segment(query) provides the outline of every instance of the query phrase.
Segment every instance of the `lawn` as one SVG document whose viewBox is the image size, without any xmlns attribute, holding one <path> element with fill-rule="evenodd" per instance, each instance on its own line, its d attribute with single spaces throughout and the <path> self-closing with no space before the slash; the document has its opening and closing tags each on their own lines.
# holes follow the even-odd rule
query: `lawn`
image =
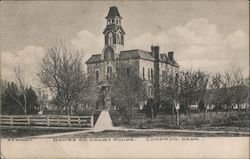
<svg viewBox="0 0 250 159">
<path fill-rule="evenodd" d="M 174 132 L 168 132 L 150 131 L 106 131 L 102 132 L 98 132 L 92 133 L 94 132 L 88 133 L 81 133 L 72 135 L 60 136 L 60 138 L 65 138 L 63 137 L 72 138 L 121 138 L 146 137 L 240 137 L 247 136 L 249 135 L 233 134 L 218 134 L 204 133 L 200 133 Z"/>
<path fill-rule="evenodd" d="M 173 119 L 171 115 L 161 114 L 157 115 L 151 122 L 151 119 L 141 115 L 135 115 L 134 120 L 133 126 L 123 125 L 121 126 L 125 126 L 135 128 L 153 128 L 174 129 L 182 129 L 203 130 L 210 130 L 231 131 L 240 131 L 249 132 L 250 120 L 250 111 L 231 111 L 227 117 L 226 112 L 208 112 L 206 116 L 205 117 L 203 113 L 192 113 L 189 119 L 188 115 L 181 114 L 180 117 L 180 125 L 178 128 L 176 125 L 175 115 Z M 114 123 L 118 126 L 120 126 L 119 123 Z"/>
<path fill-rule="evenodd" d="M 18 128 L 10 127 L 8 128 L 4 127 L 6 128 L 1 128 L 1 138 L 15 138 L 31 136 L 42 135 L 49 134 L 60 133 L 67 132 L 76 131 L 78 130 L 66 129 L 57 129 L 41 128 L 28 127 Z"/>
</svg>

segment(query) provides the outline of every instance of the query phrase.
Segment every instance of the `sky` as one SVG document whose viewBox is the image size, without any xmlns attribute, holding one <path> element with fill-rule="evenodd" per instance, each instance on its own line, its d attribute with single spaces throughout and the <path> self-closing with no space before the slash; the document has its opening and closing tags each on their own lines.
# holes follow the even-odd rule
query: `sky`
<svg viewBox="0 0 250 159">
<path fill-rule="evenodd" d="M 45 48 L 55 45 L 58 39 L 63 40 L 67 46 L 83 50 L 83 54 L 85 62 L 93 54 L 100 54 L 104 46 L 103 34 L 102 33 L 106 25 L 106 18 L 110 6 L 117 6 L 122 18 L 122 25 L 126 33 L 125 38 L 125 49 L 141 49 L 150 51 L 151 45 L 159 45 L 161 54 L 170 51 L 174 51 L 174 57 L 180 65 L 182 69 L 193 68 L 212 73 L 221 72 L 232 67 L 239 67 L 247 77 L 249 73 L 249 14 L 248 1 L 219 0 L 215 1 L 200 1 L 196 0 L 184 1 L 178 1 L 87 1 L 15 1 L 11 1 L 1 2 L 0 7 L 1 41 L 0 45 L 1 59 L 1 75 L 3 79 L 10 80 L 14 79 L 13 70 L 14 67 L 19 66 L 24 70 L 26 84 L 38 84 L 37 74 L 38 64 L 46 52 Z"/>
</svg>

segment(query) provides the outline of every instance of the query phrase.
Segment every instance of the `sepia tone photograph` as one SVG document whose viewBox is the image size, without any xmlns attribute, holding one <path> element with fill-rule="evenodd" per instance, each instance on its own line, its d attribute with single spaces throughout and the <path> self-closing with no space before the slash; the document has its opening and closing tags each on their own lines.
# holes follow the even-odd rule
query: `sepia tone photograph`
<svg viewBox="0 0 250 159">
<path fill-rule="evenodd" d="M 250 117 L 249 62 L 249 2 L 245 0 L 235 1 L 231 0 L 203 1 L 196 0 L 136 1 L 128 1 L 1 1 L 0 10 L 1 94 L 1 114 L 0 118 L 1 142 L 1 158 L 5 159 L 14 158 L 249 158 Z"/>
</svg>

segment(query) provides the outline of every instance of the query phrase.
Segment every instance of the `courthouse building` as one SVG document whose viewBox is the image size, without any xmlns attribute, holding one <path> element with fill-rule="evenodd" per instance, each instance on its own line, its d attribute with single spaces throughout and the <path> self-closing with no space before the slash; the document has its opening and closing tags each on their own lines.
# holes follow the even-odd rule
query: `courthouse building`
<svg viewBox="0 0 250 159">
<path fill-rule="evenodd" d="M 97 89 L 99 89 L 102 95 L 102 99 L 96 104 L 102 108 L 111 108 L 112 104 L 112 100 L 109 94 L 110 89 L 110 80 L 115 70 L 117 64 L 121 63 L 129 68 L 133 67 L 132 68 L 147 84 L 147 90 L 148 96 L 153 98 L 157 90 L 154 85 L 158 83 L 158 87 L 162 76 L 167 75 L 178 72 L 179 68 L 178 64 L 174 58 L 174 52 L 171 51 L 169 52 L 160 53 L 160 49 L 159 46 L 149 46 L 149 51 L 138 49 L 128 50 L 124 50 L 125 40 L 125 32 L 122 26 L 122 18 L 120 15 L 117 7 L 113 6 L 110 9 L 106 18 L 107 22 L 106 27 L 103 32 L 104 36 L 104 46 L 103 50 L 99 54 L 95 54 L 90 57 L 86 62 L 87 66 L 87 74 L 94 76 L 98 86 Z M 154 84 L 149 81 L 156 81 Z"/>
</svg>

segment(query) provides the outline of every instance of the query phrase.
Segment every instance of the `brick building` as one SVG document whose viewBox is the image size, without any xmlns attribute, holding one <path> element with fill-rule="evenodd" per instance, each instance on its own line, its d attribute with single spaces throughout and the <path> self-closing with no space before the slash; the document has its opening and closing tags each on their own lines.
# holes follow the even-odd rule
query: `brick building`
<svg viewBox="0 0 250 159">
<path fill-rule="evenodd" d="M 110 108 L 112 104 L 109 94 L 109 81 L 115 71 L 116 65 L 120 63 L 133 69 L 147 84 L 147 92 L 149 97 L 154 97 L 154 95 L 157 91 L 157 87 L 159 87 L 159 83 L 163 75 L 167 75 L 170 73 L 174 73 L 179 71 L 179 67 L 178 63 L 174 60 L 174 52 L 160 53 L 160 49 L 159 46 L 151 46 L 151 51 L 146 51 L 138 49 L 130 50 L 124 50 L 124 46 L 125 44 L 124 40 L 125 32 L 122 26 L 122 19 L 116 6 L 111 7 L 106 18 L 107 22 L 106 27 L 103 32 L 105 41 L 105 45 L 103 49 L 101 54 L 97 54 L 93 55 L 86 61 L 87 67 L 87 74 L 94 76 L 97 82 L 98 88 L 100 90 L 100 94 L 102 94 L 102 99 L 96 104 L 102 108 Z M 150 81 L 157 81 L 154 84 Z"/>
</svg>

